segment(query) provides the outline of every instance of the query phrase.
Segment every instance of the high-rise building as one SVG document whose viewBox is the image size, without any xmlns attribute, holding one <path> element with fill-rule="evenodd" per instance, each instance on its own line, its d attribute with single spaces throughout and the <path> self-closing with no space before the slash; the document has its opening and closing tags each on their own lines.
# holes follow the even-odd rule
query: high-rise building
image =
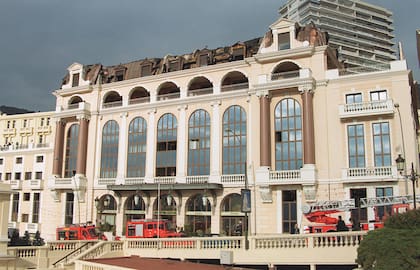
<svg viewBox="0 0 420 270">
<path fill-rule="evenodd" d="M 286 4 L 279 9 L 280 17 L 287 18 L 296 21 L 303 25 L 313 22 L 320 30 L 328 32 L 329 36 L 329 45 L 338 50 L 340 57 L 348 68 L 355 67 L 362 67 L 375 70 L 383 70 L 388 65 L 390 61 L 396 60 L 396 50 L 394 41 L 392 12 L 384 8 L 361 1 L 357 0 L 289 0 Z"/>
</svg>

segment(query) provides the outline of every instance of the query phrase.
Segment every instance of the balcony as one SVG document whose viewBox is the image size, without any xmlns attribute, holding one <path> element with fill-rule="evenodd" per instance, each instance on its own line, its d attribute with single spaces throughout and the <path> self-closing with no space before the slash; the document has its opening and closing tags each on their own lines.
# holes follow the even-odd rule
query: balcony
<svg viewBox="0 0 420 270">
<path fill-rule="evenodd" d="M 6 135 L 9 136 L 16 135 L 16 129 L 14 128 L 6 128 L 4 129 L 3 130 L 3 135 L 6 136 Z"/>
<path fill-rule="evenodd" d="M 102 108 L 104 109 L 117 107 L 121 107 L 123 104 L 122 100 L 118 101 L 103 103 Z"/>
<path fill-rule="evenodd" d="M 211 94 L 213 93 L 213 87 L 209 87 L 211 88 L 203 88 L 199 89 L 191 90 L 188 91 L 188 96 L 195 96 Z"/>
<path fill-rule="evenodd" d="M 240 83 L 228 85 L 224 85 L 221 87 L 221 91 L 224 92 L 240 90 L 247 89 L 249 88 L 249 83 L 247 82 L 243 83 Z"/>
<path fill-rule="evenodd" d="M 23 135 L 31 135 L 33 132 L 33 128 L 31 127 L 23 127 L 19 129 L 19 133 Z"/>
<path fill-rule="evenodd" d="M 176 99 L 180 98 L 180 92 L 176 92 L 172 93 L 159 95 L 155 98 L 157 98 L 157 101 L 163 101 L 172 99 Z"/>
<path fill-rule="evenodd" d="M 14 190 L 21 190 L 22 188 L 22 181 L 18 180 L 11 180 L 10 182 L 11 186 L 11 189 Z"/>
<path fill-rule="evenodd" d="M 148 96 L 149 97 L 145 97 L 130 99 L 128 102 L 129 105 L 139 104 L 146 103 L 150 103 L 150 97 Z"/>
<path fill-rule="evenodd" d="M 281 171 L 270 171 L 269 180 L 269 184 L 277 184 L 275 185 L 288 184 L 294 183 L 296 184 L 303 183 L 300 170 L 283 170 Z"/>
<path fill-rule="evenodd" d="M 373 167 L 351 168 L 346 168 L 342 170 L 342 176 L 343 182 L 354 182 L 358 181 L 371 182 L 396 181 L 398 180 L 398 175 L 396 167 L 392 166 L 387 166 L 383 167 Z"/>
<path fill-rule="evenodd" d="M 39 133 L 51 133 L 51 126 L 39 126 L 36 128 L 36 132 Z"/>
<path fill-rule="evenodd" d="M 31 179 L 33 180 L 29 180 L 29 188 L 33 190 L 42 190 L 43 188 L 43 181 L 39 179 Z"/>
<path fill-rule="evenodd" d="M 378 115 L 386 115 L 394 113 L 394 105 L 392 100 L 381 100 L 377 101 L 374 101 L 358 103 L 339 105 L 339 115 L 341 119 L 351 118 L 356 117 L 360 117 Z"/>
<path fill-rule="evenodd" d="M 38 226 L 39 228 L 39 224 L 35 223 L 27 223 L 25 227 L 27 227 L 24 229 L 30 233 L 35 233 L 39 230 Z"/>
</svg>

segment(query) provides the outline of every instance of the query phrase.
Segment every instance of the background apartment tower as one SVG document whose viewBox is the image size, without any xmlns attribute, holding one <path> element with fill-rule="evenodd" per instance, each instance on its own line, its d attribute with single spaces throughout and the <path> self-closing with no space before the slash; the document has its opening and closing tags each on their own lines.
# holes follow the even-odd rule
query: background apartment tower
<svg viewBox="0 0 420 270">
<path fill-rule="evenodd" d="M 357 67 L 362 67 L 375 70 L 382 70 L 388 65 L 389 61 L 396 60 L 394 41 L 392 12 L 384 8 L 361 1 L 357 0 L 289 0 L 286 4 L 279 9 L 280 17 L 297 21 L 303 26 L 313 21 L 320 30 L 328 32 L 329 36 L 329 45 L 338 50 L 340 57 L 344 62 L 348 68 Z"/>
</svg>

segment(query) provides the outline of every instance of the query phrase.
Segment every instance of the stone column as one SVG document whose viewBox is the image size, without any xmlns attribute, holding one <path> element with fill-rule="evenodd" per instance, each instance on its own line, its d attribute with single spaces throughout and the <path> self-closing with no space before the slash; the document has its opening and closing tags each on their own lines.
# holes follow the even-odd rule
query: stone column
<svg viewBox="0 0 420 270">
<path fill-rule="evenodd" d="M 58 177 L 62 177 L 63 154 L 64 146 L 64 137 L 65 121 L 64 121 L 60 119 L 56 121 L 56 131 L 55 138 L 54 151 L 53 166 L 53 170 L 52 174 Z"/>
<path fill-rule="evenodd" d="M 129 113 L 125 112 L 120 114 L 121 121 L 120 126 L 119 138 L 118 155 L 117 175 L 116 184 L 124 184 L 125 175 L 127 152 L 127 118 L 128 114 Z"/>
<path fill-rule="evenodd" d="M 301 91 L 303 104 L 303 141 L 304 151 L 303 164 L 315 164 L 315 151 L 314 128 L 313 104 L 313 91 L 311 87 L 305 86 L 300 86 L 298 91 Z"/>
<path fill-rule="evenodd" d="M 270 98 L 267 92 L 265 93 L 259 93 L 260 101 L 260 152 L 261 150 L 260 157 L 260 167 L 271 167 L 271 136 L 270 121 L 271 117 L 270 112 Z"/>
<path fill-rule="evenodd" d="M 177 177 L 185 177 L 186 173 L 185 171 L 186 155 L 186 142 L 187 138 L 186 133 L 186 113 L 187 105 L 182 105 L 184 106 L 178 106 L 179 115 L 179 119 L 177 142 L 177 156 L 176 173 Z"/>
<path fill-rule="evenodd" d="M 77 157 L 76 174 L 82 175 L 86 176 L 86 169 L 87 151 L 88 135 L 89 119 L 84 116 L 78 116 L 77 118 L 79 121 L 79 127 L 80 125 L 79 132 L 78 142 Z"/>
<path fill-rule="evenodd" d="M 220 107 L 221 101 L 215 101 L 211 103 L 213 109 L 211 121 L 211 147 L 210 152 L 211 150 L 210 175 L 210 182 L 219 182 L 217 178 L 221 175 L 220 170 L 220 146 L 221 142 L 220 137 Z"/>
<path fill-rule="evenodd" d="M 155 132 L 156 126 L 155 119 L 156 109 L 150 109 L 152 110 L 148 111 L 149 116 L 147 128 L 147 143 L 146 160 L 145 177 L 145 181 L 148 182 L 152 183 L 154 174 L 155 166 L 154 153 L 155 155 L 156 143 Z"/>
</svg>

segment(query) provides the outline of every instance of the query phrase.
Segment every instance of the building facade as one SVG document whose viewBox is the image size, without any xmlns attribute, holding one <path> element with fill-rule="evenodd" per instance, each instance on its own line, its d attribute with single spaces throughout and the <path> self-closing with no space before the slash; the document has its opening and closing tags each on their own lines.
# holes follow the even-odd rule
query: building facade
<svg viewBox="0 0 420 270">
<path fill-rule="evenodd" d="M 416 132 L 418 128 L 417 114 L 412 77 L 404 61 L 393 61 L 387 70 L 356 74 L 342 68 L 335 52 L 327 45 L 327 35 L 312 25 L 300 26 L 286 19 L 280 19 L 271 25 L 264 37 L 212 50 L 206 49 L 185 55 L 143 60 L 112 66 L 71 64 L 60 88 L 53 92 L 57 99 L 55 112 L 49 112 L 53 137 L 48 137 L 54 144 L 45 155 L 47 175 L 43 180 L 40 217 L 37 224 L 44 238 L 54 239 L 55 228 L 62 224 L 92 222 L 116 235 L 124 235 L 127 220 L 146 218 L 169 219 L 190 235 L 235 235 L 235 225 L 242 223 L 250 234 L 293 233 L 296 223 L 301 228 L 308 223 L 303 214 L 302 206 L 316 201 L 353 199 L 412 194 L 406 181 L 397 171 L 395 160 L 399 154 L 418 168 Z M 352 217 L 364 223 L 375 218 L 374 209 L 360 209 L 343 214 L 347 220 Z M 3 172 L 15 173 L 12 163 L 1 168 L 3 182 L 11 181 Z M 8 150 L 0 152 L 0 158 L 9 163 Z"/>
<path fill-rule="evenodd" d="M 340 57 L 344 62 L 348 68 L 355 67 L 363 67 L 367 69 L 379 70 L 386 69 L 390 61 L 396 60 L 393 26 L 392 12 L 381 7 L 357 0 L 289 0 L 279 11 L 281 17 L 290 19 L 298 22 L 303 25 L 313 22 L 318 28 L 329 33 L 329 45 L 339 51 Z"/>
</svg>

